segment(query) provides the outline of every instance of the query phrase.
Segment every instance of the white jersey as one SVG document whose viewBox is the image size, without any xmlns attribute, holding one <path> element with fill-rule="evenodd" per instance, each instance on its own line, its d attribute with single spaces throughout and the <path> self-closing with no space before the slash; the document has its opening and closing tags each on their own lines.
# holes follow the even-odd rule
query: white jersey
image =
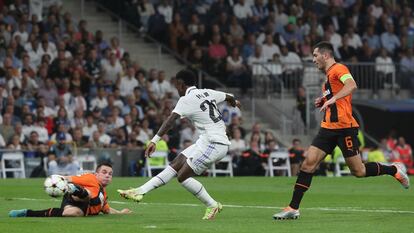
<svg viewBox="0 0 414 233">
<path fill-rule="evenodd" d="M 186 118 L 193 122 L 194 126 L 199 130 L 201 140 L 210 142 L 214 142 L 227 145 L 231 144 L 226 134 L 226 127 L 222 119 L 221 114 L 218 109 L 217 104 L 225 101 L 226 93 L 209 89 L 198 89 L 194 86 L 187 88 L 185 96 L 180 97 L 173 111 L 178 114 L 183 118 Z"/>
</svg>

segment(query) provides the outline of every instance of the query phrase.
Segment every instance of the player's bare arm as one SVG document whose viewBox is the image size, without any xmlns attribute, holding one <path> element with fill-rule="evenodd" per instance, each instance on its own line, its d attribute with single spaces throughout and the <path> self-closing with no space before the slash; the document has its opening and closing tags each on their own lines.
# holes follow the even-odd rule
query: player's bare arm
<svg viewBox="0 0 414 233">
<path fill-rule="evenodd" d="M 345 80 L 344 85 L 344 87 L 335 95 L 330 99 L 325 102 L 321 108 L 320 111 L 325 111 L 327 108 L 328 107 L 333 104 L 338 100 L 350 94 L 355 90 L 357 89 L 357 86 L 355 82 L 352 78 Z"/>
<path fill-rule="evenodd" d="M 156 142 L 173 127 L 177 119 L 178 120 L 180 117 L 180 115 L 174 112 L 172 112 L 165 122 L 164 121 L 157 133 L 148 145 L 145 151 L 145 157 L 150 157 L 150 156 L 155 150 L 156 146 Z"/>
<path fill-rule="evenodd" d="M 110 208 L 108 213 L 104 213 L 107 214 L 128 214 L 133 212 L 127 208 L 121 209 L 123 210 L 118 210 L 111 207 Z"/>
<path fill-rule="evenodd" d="M 233 95 L 227 94 L 226 93 L 226 97 L 225 101 L 227 101 L 232 107 L 236 107 L 241 108 L 241 104 L 240 101 L 236 100 Z"/>
</svg>

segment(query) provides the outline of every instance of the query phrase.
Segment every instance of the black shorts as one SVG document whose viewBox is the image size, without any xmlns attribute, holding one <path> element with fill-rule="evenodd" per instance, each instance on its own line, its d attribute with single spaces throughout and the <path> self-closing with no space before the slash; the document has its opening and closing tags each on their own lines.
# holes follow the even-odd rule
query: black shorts
<svg viewBox="0 0 414 233">
<path fill-rule="evenodd" d="M 351 157 L 359 154 L 359 148 L 360 144 L 357 136 L 358 134 L 358 128 L 331 129 L 321 128 L 319 132 L 312 142 L 312 145 L 322 150 L 327 154 L 331 154 L 336 146 L 340 148 L 342 152 L 344 157 Z"/>
<path fill-rule="evenodd" d="M 77 207 L 83 211 L 84 215 L 86 215 L 89 203 L 87 202 L 89 201 L 80 202 L 82 201 L 75 201 L 72 197 L 72 195 L 66 193 L 62 199 L 61 208 L 63 211 L 64 207 L 68 205 Z"/>
</svg>

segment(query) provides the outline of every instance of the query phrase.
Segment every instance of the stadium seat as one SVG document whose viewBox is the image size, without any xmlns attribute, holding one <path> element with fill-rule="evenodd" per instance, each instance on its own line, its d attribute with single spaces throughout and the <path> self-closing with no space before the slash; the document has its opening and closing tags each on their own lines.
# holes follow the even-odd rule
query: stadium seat
<svg viewBox="0 0 414 233">
<path fill-rule="evenodd" d="M 217 177 L 215 176 L 218 174 L 227 174 L 231 177 L 233 177 L 233 167 L 232 158 L 230 155 L 226 155 L 224 158 L 217 162 L 212 164 L 210 169 L 208 170 L 209 176 Z M 221 169 L 219 168 L 218 170 L 215 165 L 220 163 L 226 163 L 225 168 Z"/>
<path fill-rule="evenodd" d="M 287 151 L 278 151 L 270 153 L 270 154 L 268 158 L 268 171 L 266 172 L 270 177 L 274 177 L 274 171 L 285 171 L 288 177 L 291 177 L 291 170 L 289 154 Z M 275 165 L 275 162 L 279 162 L 279 161 L 283 163 L 279 165 Z"/>
<path fill-rule="evenodd" d="M 336 159 L 335 166 L 335 176 L 339 177 L 343 175 L 350 175 L 351 173 L 349 169 L 346 165 L 344 157 L 341 155 Z"/>
<path fill-rule="evenodd" d="M 0 167 L 1 167 L 1 172 L 3 179 L 6 179 L 6 172 L 14 172 L 14 177 L 16 177 L 16 173 L 20 173 L 19 179 L 20 178 L 26 178 L 25 170 L 24 157 L 23 153 L 21 152 L 7 152 L 9 153 L 5 153 L 2 155 Z M 18 167 L 16 167 L 6 168 L 6 161 L 9 161 L 13 163 L 13 166 L 18 164 Z"/>
<path fill-rule="evenodd" d="M 90 154 L 86 155 L 77 156 L 76 159 L 79 164 L 79 172 L 80 174 L 87 173 L 94 173 L 97 167 L 97 161 L 95 156 L 93 155 L 88 155 Z"/>
<path fill-rule="evenodd" d="M 159 169 L 165 169 L 168 165 L 169 164 L 168 159 L 168 153 L 164 151 L 155 151 L 151 156 L 151 158 L 147 158 L 145 164 L 146 162 L 146 170 L 145 168 L 148 177 L 152 177 L 152 170 Z M 163 160 L 162 163 L 158 164 L 151 163 L 151 159 L 161 159 Z"/>
</svg>

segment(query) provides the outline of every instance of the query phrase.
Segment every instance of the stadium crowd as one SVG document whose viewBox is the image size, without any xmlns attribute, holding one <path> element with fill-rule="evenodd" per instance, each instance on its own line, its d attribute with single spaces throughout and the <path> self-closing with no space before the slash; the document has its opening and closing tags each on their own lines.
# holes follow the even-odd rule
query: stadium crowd
<svg viewBox="0 0 414 233">
<path fill-rule="evenodd" d="M 356 66 L 356 71 L 376 78 L 375 84 L 365 78 L 356 77 L 360 87 L 375 88 L 389 87 L 391 74 L 396 71 L 401 73 L 397 76 L 399 85 L 403 88 L 414 88 L 414 61 L 413 54 L 414 32 L 413 2 L 405 0 L 313 0 L 309 1 L 297 0 L 181 0 L 177 1 L 165 0 L 135 0 L 121 1 L 99 0 L 99 2 L 118 13 L 122 17 L 139 27 L 150 36 L 165 44 L 190 61 L 193 68 L 200 68 L 207 71 L 229 85 L 240 85 L 244 92 L 249 87 L 254 64 L 262 64 L 270 61 L 278 64 L 271 73 L 286 84 L 296 77 L 298 83 L 303 73 L 303 63 L 312 60 L 311 48 L 317 42 L 323 40 L 329 41 L 334 45 L 335 55 L 340 61 L 355 64 L 359 62 L 369 62 L 377 65 Z M 299 83 L 289 87 L 298 88 Z"/>
<path fill-rule="evenodd" d="M 49 173 L 64 172 L 74 174 L 77 169 L 73 160 L 73 146 L 80 148 L 143 148 L 172 110 L 179 96 L 174 86 L 175 79 L 166 77 L 165 72 L 148 67 L 143 68 L 137 61 L 132 61 L 115 36 L 107 40 L 101 30 L 94 32 L 88 31 L 88 22 L 84 20 L 77 21 L 67 12 L 63 12 L 61 6 L 54 4 L 46 7 L 42 14 L 29 13 L 29 1 L 17 0 L 0 6 L 0 149 L 24 150 L 37 157 L 48 156 Z M 181 5 L 173 6 L 167 1 L 162 1 L 158 6 L 146 1 L 128 3 L 137 4 L 142 24 L 151 34 L 160 24 L 156 21 L 160 16 L 169 30 L 171 47 L 184 56 L 202 56 L 191 61 L 203 61 L 202 67 L 213 67 L 213 63 L 222 63 L 230 48 L 232 56 L 226 60 L 244 68 L 243 62 L 260 50 L 257 40 L 266 41 L 263 51 L 267 53 L 273 49 L 280 55 L 302 59 L 310 56 L 311 43 L 322 38 L 329 39 L 328 27 L 335 31 L 347 30 L 335 15 L 327 16 L 321 21 L 307 8 L 306 1 L 296 1 L 288 6 L 284 1 L 263 3 L 259 1 L 250 6 L 242 0 L 232 5 L 220 1 L 208 2 L 176 1 Z M 272 151 L 279 150 L 282 146 L 271 132 L 263 132 L 259 124 L 254 124 L 251 130 L 243 129 L 241 112 L 223 104 L 221 110 L 232 144 L 229 151 L 234 158 L 236 175 L 261 175 L 265 174 L 267 157 Z M 172 158 L 198 138 L 198 131 L 184 118 L 163 139 Z M 289 150 L 294 175 L 305 154 L 299 140 L 294 140 Z M 342 12 L 341 4 L 329 6 L 316 0 L 318 13 L 325 15 L 335 9 Z M 357 27 L 351 27 L 361 32 L 365 31 L 363 26 L 368 20 L 355 19 L 346 23 Z M 366 6 L 359 1 L 333 1 L 353 8 Z M 376 7 L 382 9 L 380 20 L 387 16 L 387 10 L 376 2 L 366 10 Z M 400 50 L 404 46 L 400 45 L 394 48 L 393 58 L 399 57 Z M 219 20 L 211 25 L 203 23 L 208 17 L 215 18 Z M 411 14 L 405 15 L 406 8 L 394 7 L 403 11 L 406 20 L 411 19 Z M 153 14 L 142 12 L 143 6 L 148 9 L 154 8 Z M 413 48 L 407 34 L 407 48 Z M 237 73 L 233 66 L 229 65 L 232 75 Z M 274 59 L 274 53 L 270 53 L 268 59 Z M 191 47 L 183 46 L 191 40 Z M 320 22 L 329 22 L 326 28 Z M 370 48 L 364 41 L 364 48 Z M 220 43 L 223 38 L 227 45 Z M 314 20 L 306 21 L 307 16 Z M 209 45 L 210 38 L 213 42 Z"/>
</svg>

